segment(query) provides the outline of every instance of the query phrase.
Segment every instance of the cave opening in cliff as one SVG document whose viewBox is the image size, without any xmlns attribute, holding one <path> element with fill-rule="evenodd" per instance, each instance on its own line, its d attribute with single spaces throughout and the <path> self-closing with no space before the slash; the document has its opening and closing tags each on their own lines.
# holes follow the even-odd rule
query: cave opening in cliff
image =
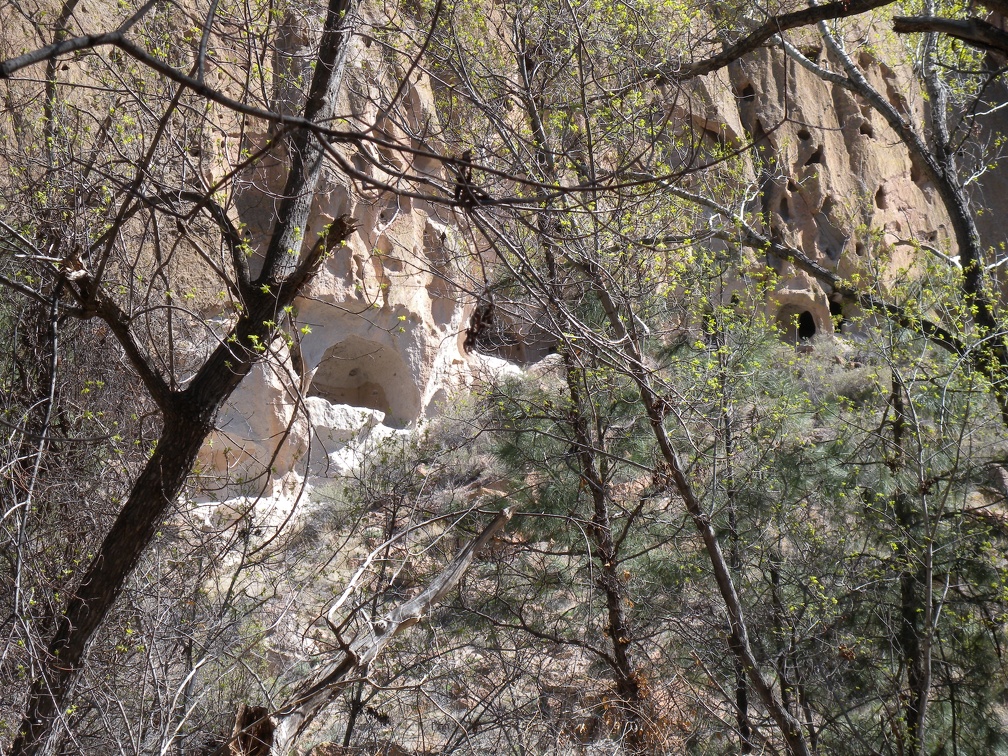
<svg viewBox="0 0 1008 756">
<path fill-rule="evenodd" d="M 808 341 L 818 333 L 815 319 L 810 311 L 794 305 L 789 305 L 781 308 L 776 318 L 779 329 L 783 332 L 786 341 L 793 344 L 799 341 Z"/>
<path fill-rule="evenodd" d="M 805 310 L 799 314 L 797 326 L 797 334 L 799 339 L 809 339 L 815 336 L 817 331 L 815 322 L 813 316 L 809 311 Z"/>
<path fill-rule="evenodd" d="M 540 324 L 540 314 L 529 309 L 526 304 L 498 297 L 492 308 L 488 311 L 485 304 L 475 308 L 465 333 L 466 337 L 463 348 L 464 352 L 476 352 L 505 360 L 516 365 L 527 366 L 535 363 L 556 351 L 556 338 Z"/>
<path fill-rule="evenodd" d="M 385 424 L 395 427 L 405 427 L 418 418 L 421 407 L 421 397 L 412 377 L 412 373 L 399 353 L 387 346 L 354 335 L 328 348 L 313 374 L 308 394 L 322 398 L 332 403 L 379 410 L 385 414 Z"/>
<path fill-rule="evenodd" d="M 840 332 L 844 324 L 845 320 L 843 310 L 842 301 L 835 299 L 830 301 L 829 307 L 831 318 L 833 319 L 835 331 Z"/>
</svg>

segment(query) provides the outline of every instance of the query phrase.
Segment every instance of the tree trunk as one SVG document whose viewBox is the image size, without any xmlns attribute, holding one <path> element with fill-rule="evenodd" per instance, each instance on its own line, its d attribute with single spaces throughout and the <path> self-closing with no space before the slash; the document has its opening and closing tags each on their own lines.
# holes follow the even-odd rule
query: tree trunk
<svg viewBox="0 0 1008 756">
<path fill-rule="evenodd" d="M 355 231 L 352 221 L 345 217 L 336 220 L 327 234 L 302 261 L 300 270 L 275 295 L 263 293 L 250 298 L 248 310 L 209 358 L 185 391 L 170 394 L 164 406 L 164 425 L 155 451 L 136 481 L 127 500 L 73 595 L 48 647 L 48 666 L 31 687 L 25 716 L 11 750 L 11 756 L 27 756 L 41 752 L 75 679 L 87 648 L 184 485 L 206 437 L 213 430 L 216 414 L 262 354 L 254 345 L 269 345 L 278 332 L 272 318 L 294 299 L 295 294 L 314 273 L 323 258 Z"/>
<path fill-rule="evenodd" d="M 893 498 L 894 513 L 901 536 L 897 556 L 901 559 L 900 580 L 900 626 L 897 635 L 897 642 L 906 671 L 906 695 L 902 706 L 907 740 L 906 752 L 912 756 L 921 756 L 925 751 L 924 733 L 931 680 L 929 597 L 927 587 L 930 578 L 927 567 L 929 557 L 928 546 L 920 550 L 913 549 L 912 544 L 919 540 L 923 524 L 910 494 L 898 489 Z M 906 452 L 905 443 L 907 414 L 903 394 L 903 388 L 894 369 L 890 402 L 895 416 L 892 423 L 894 452 L 890 465 L 894 475 L 898 475 L 904 466 Z"/>
<path fill-rule="evenodd" d="M 205 437 L 212 429 L 178 412 L 166 413 L 164 429 L 154 453 L 137 480 L 126 503 L 105 539 L 58 623 L 56 632 L 48 647 L 50 661 L 48 668 L 32 685 L 27 711 L 11 751 L 11 755 L 32 754 L 38 752 L 57 712 L 64 702 L 88 645 L 156 531 L 169 507 L 183 486 Z"/>
<path fill-rule="evenodd" d="M 729 621 L 729 648 L 744 670 L 750 685 L 778 728 L 792 756 L 807 756 L 810 752 L 799 721 L 775 695 L 770 685 L 763 676 L 751 647 L 742 604 L 734 583 L 732 572 L 710 518 L 687 478 L 686 469 L 664 426 L 663 400 L 654 390 L 650 373 L 644 363 L 638 338 L 628 330 L 610 293 L 594 269 L 589 268 L 587 272 L 614 335 L 621 345 L 629 374 L 636 384 L 660 453 L 667 467 L 674 486 L 703 542 Z M 631 311 L 626 322 L 636 322 Z"/>
<path fill-rule="evenodd" d="M 588 426 L 589 411 L 578 381 L 580 370 L 575 364 L 569 351 L 563 353 L 568 387 L 572 399 L 571 422 L 581 477 L 592 498 L 592 536 L 598 552 L 600 576 L 598 583 L 606 598 L 608 631 L 612 644 L 616 690 L 622 707 L 631 721 L 637 726 L 641 719 L 641 695 L 639 679 L 629 653 L 632 635 L 625 609 L 626 591 L 620 578 L 618 554 L 611 527 L 606 480 L 599 468 L 599 457 L 605 453 L 601 438 L 593 439 Z"/>
<path fill-rule="evenodd" d="M 44 750 L 81 666 L 87 648 L 184 485 L 206 436 L 211 432 L 217 412 L 275 338 L 279 315 L 317 270 L 323 259 L 349 237 L 355 226 L 346 216 L 335 221 L 307 254 L 302 254 L 303 234 L 323 162 L 324 148 L 317 134 L 302 128 L 290 139 L 294 158 L 261 274 L 252 284 L 240 253 L 235 262 L 236 289 L 244 296 L 245 310 L 225 340 L 214 351 L 184 391 L 171 391 L 131 336 L 129 319 L 101 289 L 99 279 L 86 279 L 80 289 L 84 312 L 104 318 L 163 411 L 163 427 L 157 446 L 58 623 L 43 670 L 30 689 L 25 714 L 10 752 L 14 756 L 30 756 Z M 304 119 L 323 124 L 332 117 L 342 78 L 349 40 L 356 18 L 357 0 L 330 0 L 304 110 Z"/>
</svg>

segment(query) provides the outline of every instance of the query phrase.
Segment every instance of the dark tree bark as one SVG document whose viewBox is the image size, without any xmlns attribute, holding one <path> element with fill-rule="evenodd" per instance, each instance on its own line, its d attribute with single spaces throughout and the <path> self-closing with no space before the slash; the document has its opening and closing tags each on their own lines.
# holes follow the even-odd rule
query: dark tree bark
<svg viewBox="0 0 1008 756">
<path fill-rule="evenodd" d="M 301 253 L 311 203 L 321 171 L 325 147 L 314 132 L 302 127 L 291 136 L 293 161 L 260 277 L 251 283 L 245 265 L 235 264 L 235 289 L 242 295 L 244 307 L 237 323 L 183 391 L 171 389 L 131 334 L 129 319 L 101 289 L 101 281 L 89 274 L 76 277 L 74 291 L 84 315 L 104 319 L 119 342 L 163 414 L 163 426 L 156 449 L 135 482 L 127 500 L 69 602 L 48 647 L 47 665 L 31 687 L 23 719 L 10 753 L 17 756 L 27 756 L 44 750 L 85 659 L 86 651 L 191 472 L 196 456 L 214 424 L 218 411 L 277 336 L 280 316 L 318 269 L 324 259 L 342 245 L 355 229 L 350 217 L 339 217 L 307 252 Z M 356 0 L 331 0 L 323 29 L 318 56 L 302 117 L 305 122 L 324 123 L 332 117 L 341 82 L 347 49 L 356 14 Z M 61 51 L 55 48 L 32 63 L 52 58 Z M 234 229 L 223 224 L 221 231 L 228 241 Z M 9 74 L 8 65 L 0 63 L 0 72 Z"/>
<path fill-rule="evenodd" d="M 810 26 L 818 22 L 857 15 L 892 4 L 893 0 L 838 0 L 774 16 L 733 43 L 726 44 L 721 52 L 708 58 L 675 67 L 668 66 L 653 73 L 659 81 L 667 80 L 678 81 L 705 75 L 726 66 L 747 54 L 760 48 L 787 30 Z"/>
<path fill-rule="evenodd" d="M 900 594 L 900 626 L 896 636 L 906 674 L 906 693 L 901 698 L 906 739 L 906 753 L 916 756 L 925 754 L 925 727 L 931 683 L 930 629 L 927 625 L 931 614 L 927 611 L 926 582 L 928 578 L 925 549 L 915 549 L 913 543 L 924 540 L 919 537 L 922 523 L 911 493 L 898 489 L 893 496 L 893 509 L 901 537 L 897 556 L 901 561 L 899 574 Z M 893 411 L 892 429 L 893 454 L 889 464 L 895 476 L 905 465 L 908 414 L 905 406 L 902 386 L 894 370 L 890 405 Z"/>
<path fill-rule="evenodd" d="M 278 296 L 259 292 L 230 334 L 235 338 L 224 339 L 185 391 L 168 393 L 162 397 L 163 429 L 154 453 L 137 479 L 126 502 L 104 540 L 67 607 L 48 646 L 49 664 L 44 674 L 33 684 L 21 728 L 10 754 L 35 754 L 44 746 L 56 715 L 61 709 L 84 659 L 85 651 L 187 480 L 202 444 L 213 428 L 217 412 L 262 355 L 255 345 L 269 344 L 277 333 L 273 317 L 286 306 L 317 269 L 324 256 L 351 235 L 355 226 L 345 217 L 336 221 L 325 238 L 302 260 L 296 272 L 278 287 Z"/>
<path fill-rule="evenodd" d="M 572 406 L 570 420 L 580 475 L 592 501 L 591 531 L 600 563 L 598 584 L 606 598 L 607 621 L 611 643 L 615 687 L 628 718 L 636 723 L 640 719 L 641 691 L 636 665 L 632 661 L 629 649 L 633 635 L 625 609 L 627 598 L 626 589 L 619 576 L 619 555 L 611 524 L 608 487 L 605 474 L 599 467 L 605 464 L 605 449 L 601 438 L 590 432 L 589 424 L 590 412 L 584 392 L 579 384 L 579 370 L 569 351 L 565 349 L 563 356 Z"/>
<path fill-rule="evenodd" d="M 973 17 L 962 20 L 930 16 L 917 16 L 913 17 L 893 17 L 893 30 L 898 33 L 926 33 L 931 32 L 942 33 L 959 39 L 978 48 L 1008 56 L 1008 33 L 981 19 Z"/>
<path fill-rule="evenodd" d="M 274 737 L 274 726 L 268 715 L 267 708 L 260 706 L 252 706 L 242 703 L 239 707 L 235 720 L 230 748 L 231 756 L 269 756 Z"/>
</svg>

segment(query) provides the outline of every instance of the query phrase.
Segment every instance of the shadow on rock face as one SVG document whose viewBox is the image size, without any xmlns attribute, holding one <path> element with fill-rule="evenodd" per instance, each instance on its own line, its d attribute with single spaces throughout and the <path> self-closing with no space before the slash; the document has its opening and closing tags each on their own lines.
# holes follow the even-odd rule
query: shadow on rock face
<svg viewBox="0 0 1008 756">
<path fill-rule="evenodd" d="M 356 336 L 352 336 L 328 348 L 314 373 L 308 394 L 325 399 L 333 404 L 373 409 L 385 413 L 385 423 L 393 427 L 402 428 L 417 420 L 421 409 L 421 395 L 413 380 L 411 372 L 400 354 L 388 347 Z"/>
</svg>

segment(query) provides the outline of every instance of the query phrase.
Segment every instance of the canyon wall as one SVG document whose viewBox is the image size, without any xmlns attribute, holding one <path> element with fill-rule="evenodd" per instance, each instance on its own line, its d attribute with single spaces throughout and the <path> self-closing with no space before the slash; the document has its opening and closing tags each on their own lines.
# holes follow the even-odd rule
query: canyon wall
<svg viewBox="0 0 1008 756">
<path fill-rule="evenodd" d="M 309 473 L 322 476 L 345 474 L 368 439 L 394 438 L 438 413 L 439 404 L 471 384 L 480 371 L 506 368 L 499 359 L 461 349 L 477 290 L 472 236 L 461 212 L 377 189 L 362 191 L 333 166 L 316 198 L 309 239 L 337 214 L 350 213 L 359 225 L 348 249 L 335 254 L 298 303 L 293 346 L 258 368 L 234 395 L 206 460 L 208 467 L 247 481 L 265 473 L 281 478 L 309 455 Z M 673 100 L 698 131 L 746 154 L 745 172 L 764 231 L 798 248 L 818 264 L 843 276 L 880 264 L 891 282 L 913 268 L 920 241 L 954 256 L 946 213 L 935 191 L 885 120 L 845 89 L 825 81 L 773 49 L 761 49 L 727 68 L 689 84 L 686 101 L 679 91 Z M 790 340 L 851 329 L 850 317 L 833 291 L 787 262 L 770 256 L 754 263 L 773 267 L 780 279 L 767 307 Z M 378 109 L 382 87 L 388 84 L 378 57 L 358 40 L 343 107 L 353 120 L 388 138 L 410 144 L 409 136 Z M 863 44 L 856 54 L 870 83 L 899 111 L 920 124 L 927 105 L 909 68 L 888 64 L 878 48 Z M 449 183 L 443 164 L 432 159 L 405 166 L 401 154 L 345 153 L 346 161 L 376 179 L 388 181 L 391 171 L 406 169 Z M 438 118 L 429 79 L 417 75 L 403 92 L 409 118 L 415 125 Z M 282 164 L 258 172 L 254 197 L 269 197 L 282 189 Z M 243 222 L 251 229 L 268 230 L 273 206 L 255 207 L 239 202 Z M 837 68 L 820 43 L 803 50 L 818 65 Z M 875 31 L 868 26 L 861 30 L 867 40 Z"/>
</svg>

